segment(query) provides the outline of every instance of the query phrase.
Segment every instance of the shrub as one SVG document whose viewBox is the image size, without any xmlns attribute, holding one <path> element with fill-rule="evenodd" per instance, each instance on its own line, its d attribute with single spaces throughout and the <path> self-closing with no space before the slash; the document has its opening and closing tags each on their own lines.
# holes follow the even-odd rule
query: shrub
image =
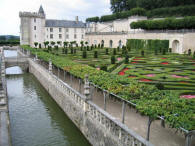
<svg viewBox="0 0 195 146">
<path fill-rule="evenodd" d="M 101 49 L 105 48 L 104 47 L 104 44 L 101 44 Z"/>
<path fill-rule="evenodd" d="M 162 52 L 163 55 L 166 55 L 166 49 L 163 49 Z"/>
<path fill-rule="evenodd" d="M 71 50 L 71 54 L 75 53 L 74 52 L 73 48 L 69 49 Z"/>
<path fill-rule="evenodd" d="M 105 54 L 108 55 L 109 53 L 109 51 L 107 47 L 106 50 Z"/>
<path fill-rule="evenodd" d="M 40 50 L 42 48 L 40 43 L 39 46 Z"/>
<path fill-rule="evenodd" d="M 74 53 L 75 55 L 77 50 L 75 49 L 74 49 Z"/>
<path fill-rule="evenodd" d="M 116 49 L 115 47 L 113 50 L 113 55 L 116 55 L 117 54 Z"/>
<path fill-rule="evenodd" d="M 164 90 L 164 85 L 163 84 L 159 82 L 159 83 L 156 84 L 156 87 L 160 90 Z"/>
<path fill-rule="evenodd" d="M 158 51 L 159 50 L 155 49 L 155 55 L 158 55 Z"/>
<path fill-rule="evenodd" d="M 111 64 L 115 64 L 116 61 L 115 56 L 111 56 Z"/>
<path fill-rule="evenodd" d="M 188 55 L 190 56 L 192 52 L 191 53 L 191 49 L 188 50 Z"/>
<path fill-rule="evenodd" d="M 169 48 L 169 52 L 172 53 L 172 48 Z"/>
<path fill-rule="evenodd" d="M 87 51 L 91 51 L 89 49 L 89 46 L 87 46 Z"/>
<path fill-rule="evenodd" d="M 68 54 L 68 50 L 69 49 L 65 48 L 65 54 Z"/>
<path fill-rule="evenodd" d="M 131 28 L 136 29 L 154 30 L 171 29 L 171 30 L 180 29 L 191 29 L 195 28 L 195 16 L 188 16 L 190 17 L 185 17 L 181 19 L 172 18 L 168 18 L 160 20 L 144 20 L 136 22 L 133 22 L 130 24 Z"/>
<path fill-rule="evenodd" d="M 95 48 L 97 48 L 97 45 L 95 43 Z"/>
<path fill-rule="evenodd" d="M 34 42 L 35 48 L 37 47 L 38 43 L 39 42 Z"/>
<path fill-rule="evenodd" d="M 125 64 L 128 64 L 129 62 L 129 56 L 127 54 L 125 57 Z"/>
<path fill-rule="evenodd" d="M 141 53 L 142 56 L 144 56 L 144 50 L 142 50 Z"/>
<path fill-rule="evenodd" d="M 193 56 L 195 59 L 195 52 L 194 50 Z"/>
<path fill-rule="evenodd" d="M 87 22 L 98 22 L 99 21 L 99 17 L 98 16 L 96 17 L 87 18 L 86 21 Z"/>
<path fill-rule="evenodd" d="M 94 58 L 98 58 L 98 51 L 94 51 Z"/>
<path fill-rule="evenodd" d="M 120 47 L 118 45 L 117 49 L 118 53 L 120 51 Z"/>
<path fill-rule="evenodd" d="M 102 65 L 101 67 L 100 65 L 100 70 L 107 71 L 107 66 L 106 65 Z"/>
<path fill-rule="evenodd" d="M 130 10 L 130 15 L 133 16 L 137 15 L 140 16 L 146 16 L 146 10 L 143 8 L 136 7 L 138 8 L 134 8 Z"/>
<path fill-rule="evenodd" d="M 87 51 L 84 50 L 82 54 L 83 59 L 84 58 L 87 58 Z"/>
<path fill-rule="evenodd" d="M 102 45 L 98 44 L 98 48 L 101 48 L 101 46 Z"/>
</svg>

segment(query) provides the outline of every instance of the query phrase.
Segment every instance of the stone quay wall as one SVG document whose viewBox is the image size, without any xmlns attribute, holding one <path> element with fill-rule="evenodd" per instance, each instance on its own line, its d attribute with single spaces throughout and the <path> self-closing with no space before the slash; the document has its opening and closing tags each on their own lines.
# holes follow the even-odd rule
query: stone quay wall
<svg viewBox="0 0 195 146">
<path fill-rule="evenodd" d="M 31 59 L 28 59 L 29 63 L 29 71 L 35 76 L 48 92 L 56 102 L 74 123 L 93 146 L 153 146 L 153 145 L 137 134 L 126 126 L 120 122 L 89 100 L 86 100 L 85 96 L 82 95 L 47 70 L 36 62 Z"/>
</svg>

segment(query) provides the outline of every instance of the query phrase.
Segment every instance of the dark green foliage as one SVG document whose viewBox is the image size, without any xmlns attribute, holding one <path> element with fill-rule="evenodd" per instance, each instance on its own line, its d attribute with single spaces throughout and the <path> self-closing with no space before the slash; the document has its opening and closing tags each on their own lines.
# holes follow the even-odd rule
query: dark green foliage
<svg viewBox="0 0 195 146">
<path fill-rule="evenodd" d="M 175 17 L 184 16 L 194 16 L 195 14 L 195 5 L 188 5 L 184 6 L 172 7 L 160 8 L 154 9 L 150 11 L 147 12 L 147 16 L 150 17 L 159 17 L 157 18 L 161 17 L 163 18 L 164 17 L 170 17 L 177 16 Z"/>
<path fill-rule="evenodd" d="M 163 49 L 162 52 L 163 55 L 166 55 L 166 49 Z"/>
<path fill-rule="evenodd" d="M 128 64 L 129 62 L 129 56 L 127 54 L 125 57 L 125 64 Z"/>
<path fill-rule="evenodd" d="M 69 49 L 71 50 L 71 54 L 75 53 L 74 52 L 73 48 Z"/>
<path fill-rule="evenodd" d="M 98 51 L 94 51 L 94 58 L 98 58 Z"/>
<path fill-rule="evenodd" d="M 113 51 L 113 55 L 117 55 L 116 48 L 114 48 Z"/>
<path fill-rule="evenodd" d="M 169 52 L 172 53 L 172 48 L 169 48 Z"/>
<path fill-rule="evenodd" d="M 115 56 L 111 56 L 111 64 L 115 64 L 116 60 Z"/>
<path fill-rule="evenodd" d="M 98 16 L 96 17 L 87 18 L 86 21 L 87 22 L 98 22 L 99 21 L 99 17 Z"/>
<path fill-rule="evenodd" d="M 195 52 L 194 50 L 193 57 L 194 59 L 195 57 Z"/>
<path fill-rule="evenodd" d="M 97 45 L 95 43 L 95 48 L 97 48 Z"/>
<path fill-rule="evenodd" d="M 158 51 L 159 50 L 155 49 L 155 55 L 158 55 Z"/>
<path fill-rule="evenodd" d="M 120 47 L 118 45 L 117 49 L 118 53 L 120 51 Z"/>
<path fill-rule="evenodd" d="M 74 53 L 75 55 L 77 50 L 75 49 L 74 49 Z"/>
<path fill-rule="evenodd" d="M 39 46 L 40 50 L 42 48 L 40 43 Z"/>
<path fill-rule="evenodd" d="M 107 47 L 106 50 L 105 54 L 108 55 L 109 53 L 109 51 Z"/>
<path fill-rule="evenodd" d="M 107 71 L 107 66 L 106 65 L 102 65 L 101 67 L 100 65 L 100 70 Z"/>
<path fill-rule="evenodd" d="M 195 16 L 188 16 L 190 17 L 185 17 L 181 19 L 172 18 L 168 18 L 160 20 L 144 20 L 136 22 L 134 22 L 130 24 L 131 28 L 136 29 L 154 30 L 169 29 L 173 30 L 178 29 L 194 29 L 195 27 Z"/>
<path fill-rule="evenodd" d="M 133 39 L 129 39 L 131 40 L 127 40 L 127 48 L 131 49 L 129 50 L 133 49 L 137 49 L 137 50 L 146 48 L 149 49 L 155 50 L 156 49 L 164 49 L 168 50 L 169 44 L 169 40 L 149 40 Z"/>
<path fill-rule="evenodd" d="M 122 55 L 126 55 L 128 53 L 127 50 L 125 46 L 123 46 L 122 49 Z"/>
<path fill-rule="evenodd" d="M 101 49 L 105 48 L 104 47 L 104 44 L 101 44 Z"/>
<path fill-rule="evenodd" d="M 191 5 L 195 3 L 194 0 L 112 0 L 110 1 L 111 7 L 111 9 L 113 13 L 122 12 L 122 11 L 131 10 L 134 8 L 139 7 L 149 10 L 155 9 L 158 8 L 171 7 L 178 6 Z M 184 11 L 186 10 L 181 8 L 180 11 Z M 167 13 L 172 13 L 172 11 L 167 11 Z M 173 11 L 178 11 L 177 9 L 173 9 Z"/>
<path fill-rule="evenodd" d="M 101 48 L 101 46 L 102 45 L 98 44 L 98 48 Z"/>
<path fill-rule="evenodd" d="M 113 13 L 115 14 L 101 16 L 100 21 L 101 22 L 112 21 L 118 19 L 123 19 L 128 18 L 128 17 L 137 15 L 140 16 L 146 16 L 146 10 L 142 8 L 135 8 L 129 11 L 125 11 L 118 13 Z"/>
<path fill-rule="evenodd" d="M 68 50 L 69 49 L 65 48 L 65 54 L 68 54 Z"/>
<path fill-rule="evenodd" d="M 157 83 L 156 86 L 159 90 L 164 90 L 164 85 L 161 83 Z"/>
<path fill-rule="evenodd" d="M 83 58 L 87 58 L 87 51 L 85 49 L 82 54 L 82 56 Z"/>
<path fill-rule="evenodd" d="M 144 50 L 141 51 L 141 56 L 144 56 Z"/>
<path fill-rule="evenodd" d="M 35 48 L 37 47 L 38 43 L 39 42 L 34 42 Z"/>
<path fill-rule="evenodd" d="M 90 51 L 89 46 L 87 46 L 87 51 Z"/>
<path fill-rule="evenodd" d="M 191 53 L 191 49 L 188 50 L 188 55 L 190 56 L 192 52 Z"/>
</svg>

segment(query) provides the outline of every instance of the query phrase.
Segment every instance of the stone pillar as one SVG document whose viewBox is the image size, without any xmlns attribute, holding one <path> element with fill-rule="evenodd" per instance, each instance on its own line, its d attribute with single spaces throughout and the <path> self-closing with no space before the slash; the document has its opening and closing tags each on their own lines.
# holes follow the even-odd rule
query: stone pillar
<svg viewBox="0 0 195 146">
<path fill-rule="evenodd" d="M 50 58 L 49 63 L 49 73 L 52 73 L 52 62 Z"/>
<path fill-rule="evenodd" d="M 85 99 L 84 106 L 84 110 L 86 113 L 88 109 L 87 102 L 89 99 L 90 101 L 90 88 L 88 79 L 88 75 L 85 75 L 85 79 L 84 90 Z"/>
</svg>

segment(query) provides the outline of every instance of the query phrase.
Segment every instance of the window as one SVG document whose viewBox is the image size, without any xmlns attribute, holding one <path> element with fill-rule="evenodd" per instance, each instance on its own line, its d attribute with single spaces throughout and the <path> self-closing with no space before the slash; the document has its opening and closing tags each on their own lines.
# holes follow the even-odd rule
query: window
<svg viewBox="0 0 195 146">
<path fill-rule="evenodd" d="M 34 37 L 36 38 L 36 33 Z"/>
<path fill-rule="evenodd" d="M 53 39 L 53 34 L 50 34 L 50 39 Z"/>
<path fill-rule="evenodd" d="M 62 28 L 59 28 L 59 32 L 62 32 Z"/>
<path fill-rule="evenodd" d="M 75 35 L 74 33 L 74 39 L 78 38 L 77 37 L 76 33 Z"/>
<path fill-rule="evenodd" d="M 48 39 L 48 34 L 47 37 Z"/>
<path fill-rule="evenodd" d="M 84 39 L 84 35 L 82 34 L 81 38 Z"/>
<path fill-rule="evenodd" d="M 69 30 L 70 29 L 66 28 L 66 32 L 69 32 Z"/>
<path fill-rule="evenodd" d="M 62 34 L 59 34 L 59 39 L 62 39 Z"/>
<path fill-rule="evenodd" d="M 34 23 L 36 23 L 36 18 L 34 18 Z"/>
<path fill-rule="evenodd" d="M 76 27 L 75 29 L 74 27 L 74 33 L 78 32 L 77 31 Z"/>
<path fill-rule="evenodd" d="M 69 35 L 67 33 L 66 38 L 69 39 Z"/>
<path fill-rule="evenodd" d="M 36 26 L 34 26 L 34 30 L 36 30 Z"/>
<path fill-rule="evenodd" d="M 48 32 L 48 27 L 47 30 Z"/>
<path fill-rule="evenodd" d="M 50 28 L 50 32 L 53 32 L 53 28 Z"/>
</svg>

